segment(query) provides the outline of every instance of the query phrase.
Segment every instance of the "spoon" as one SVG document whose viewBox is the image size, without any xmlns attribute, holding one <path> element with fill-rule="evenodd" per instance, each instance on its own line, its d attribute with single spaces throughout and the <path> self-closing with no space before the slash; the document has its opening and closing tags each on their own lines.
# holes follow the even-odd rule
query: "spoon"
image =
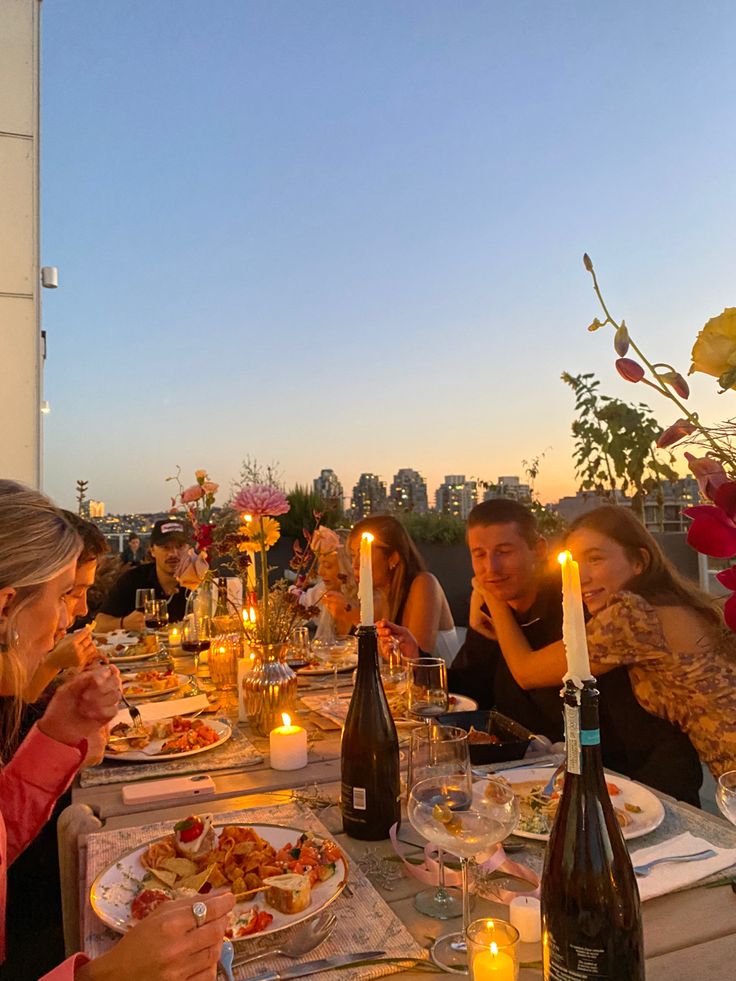
<svg viewBox="0 0 736 981">
<path fill-rule="evenodd" d="M 218 969 L 221 969 L 225 975 L 227 981 L 234 981 L 233 971 L 232 970 L 234 958 L 234 947 L 232 942 L 228 939 L 224 939 L 222 944 L 220 956 L 218 963 Z"/>
<path fill-rule="evenodd" d="M 314 919 L 309 921 L 296 929 L 290 939 L 280 947 L 270 949 L 258 954 L 236 959 L 233 966 L 238 967 L 261 959 L 280 955 L 292 959 L 296 959 L 315 949 L 327 939 L 332 932 L 336 921 L 336 916 L 328 912 L 324 912 Z"/>
<path fill-rule="evenodd" d="M 662 863 L 669 863 L 697 861 L 716 856 L 716 851 L 712 849 L 707 849 L 702 851 L 685 855 L 676 855 L 658 858 L 632 868 L 637 877 L 645 877 L 649 875 L 653 867 Z"/>
</svg>

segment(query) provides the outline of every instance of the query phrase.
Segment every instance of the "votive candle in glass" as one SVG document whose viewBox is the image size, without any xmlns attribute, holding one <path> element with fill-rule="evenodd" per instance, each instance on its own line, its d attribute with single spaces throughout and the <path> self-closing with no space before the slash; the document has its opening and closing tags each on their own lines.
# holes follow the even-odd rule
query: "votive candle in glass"
<svg viewBox="0 0 736 981">
<path fill-rule="evenodd" d="M 469 926 L 466 933 L 469 973 L 472 981 L 518 981 L 518 952 L 519 932 L 512 924 L 499 919 L 490 918 L 474 920 Z"/>
</svg>

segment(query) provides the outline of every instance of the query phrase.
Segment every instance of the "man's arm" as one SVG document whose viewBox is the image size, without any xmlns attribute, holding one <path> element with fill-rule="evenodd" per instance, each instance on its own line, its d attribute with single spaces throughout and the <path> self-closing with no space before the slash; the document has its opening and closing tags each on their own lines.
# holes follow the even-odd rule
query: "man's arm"
<svg viewBox="0 0 736 981">
<path fill-rule="evenodd" d="M 130 580 L 130 573 L 123 573 L 110 590 L 96 618 L 97 631 L 106 632 L 118 629 L 125 629 L 133 631 L 142 631 L 145 627 L 145 620 L 143 612 L 135 610 L 135 579 Z"/>
<path fill-rule="evenodd" d="M 119 617 L 104 613 L 98 613 L 96 619 L 96 630 L 101 633 L 106 633 L 114 630 L 121 629 L 129 630 L 135 632 L 142 631 L 145 627 L 145 618 L 143 612 L 134 610 L 127 615 Z"/>
</svg>

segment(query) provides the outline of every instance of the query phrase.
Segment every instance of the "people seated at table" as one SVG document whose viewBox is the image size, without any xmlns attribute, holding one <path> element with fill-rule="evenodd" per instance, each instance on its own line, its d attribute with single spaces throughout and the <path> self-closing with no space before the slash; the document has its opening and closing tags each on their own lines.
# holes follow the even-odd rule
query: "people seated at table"
<svg viewBox="0 0 736 981">
<path fill-rule="evenodd" d="M 3 704 L 3 712 L 16 718 L 23 704 L 20 697 L 29 677 L 53 648 L 56 636 L 69 625 L 67 598 L 74 589 L 76 566 L 81 547 L 79 536 L 50 501 L 41 494 L 12 481 L 1 480 L 0 485 L 0 693 L 15 696 L 15 702 Z M 120 676 L 114 667 L 98 664 L 80 672 L 56 690 L 45 712 L 10 759 L 4 745 L 0 750 L 4 762 L 0 770 L 0 964 L 5 958 L 5 909 L 7 868 L 45 824 L 59 795 L 67 788 L 82 763 L 101 759 L 106 739 L 106 727 L 117 711 L 120 695 Z M 55 981 L 93 981 L 108 978 L 170 978 L 213 979 L 225 926 L 225 917 L 235 900 L 231 893 L 207 896 L 206 922 L 200 927 L 193 914 L 191 898 L 165 904 L 130 930 L 109 952 L 93 961 L 78 953 L 44 976 Z M 36 916 L 36 908 L 29 908 L 26 915 Z"/>
<path fill-rule="evenodd" d="M 562 650 L 561 578 L 558 563 L 548 564 L 546 540 L 540 535 L 532 512 L 516 501 L 500 499 L 477 504 L 468 517 L 467 538 L 474 574 L 468 630 L 465 641 L 447 674 L 450 691 L 475 698 L 481 708 L 494 708 L 555 743 L 563 738 L 563 720 L 560 693 L 563 665 L 534 684 L 520 685 L 505 662 L 487 605 L 489 598 L 513 623 L 531 653 L 557 641 Z M 599 679 L 601 744 L 605 766 L 698 806 L 702 772 L 699 759 L 689 739 L 673 724 L 645 710 L 634 696 L 626 668 L 610 671 Z M 379 624 L 379 634 L 397 634 L 405 654 L 417 653 L 412 641 L 388 624 Z"/>
<path fill-rule="evenodd" d="M 689 738 L 715 777 L 736 767 L 736 636 L 726 628 L 721 612 L 711 598 L 681 578 L 647 530 L 630 510 L 606 505 L 579 517 L 570 527 L 566 543 L 579 564 L 583 600 L 590 615 L 586 628 L 591 668 L 602 686 L 614 669 L 628 671 L 634 695 L 641 706 L 655 716 L 676 724 Z M 507 604 L 502 603 L 481 578 L 479 583 L 504 656 L 517 682 L 525 689 L 557 683 L 566 670 L 565 649 L 560 641 L 533 651 Z"/>
<path fill-rule="evenodd" d="M 122 552 L 122 561 L 125 566 L 136 566 L 141 564 L 145 559 L 145 551 L 142 546 L 140 536 L 132 532 L 129 536 L 126 544 Z"/>
<path fill-rule="evenodd" d="M 442 588 L 436 577 L 427 571 L 424 562 L 415 545 L 403 526 L 396 518 L 388 515 L 378 515 L 365 518 L 355 524 L 348 537 L 348 547 L 356 579 L 359 578 L 359 551 L 362 533 L 369 532 L 375 537 L 372 543 L 372 567 L 376 618 L 382 617 L 402 625 L 409 629 L 423 651 L 451 662 L 459 645 L 449 604 Z M 353 628 L 360 623 L 360 606 L 335 592 L 326 594 L 323 600 L 336 620 Z"/>
<path fill-rule="evenodd" d="M 103 603 L 97 618 L 97 629 L 102 632 L 122 629 L 141 632 L 145 626 L 144 612 L 136 609 L 136 590 L 143 588 L 155 588 L 157 598 L 168 600 L 169 621 L 174 622 L 184 619 L 186 604 L 186 591 L 176 578 L 177 569 L 188 548 L 189 534 L 187 525 L 183 519 L 178 517 L 169 517 L 155 522 L 151 534 L 150 554 L 154 561 L 137 566 L 123 573 L 111 589 Z"/>
<path fill-rule="evenodd" d="M 314 640 L 328 642 L 348 634 L 355 621 L 349 614 L 357 606 L 357 586 L 350 556 L 339 534 L 331 529 L 321 526 L 310 537 L 310 547 L 316 556 L 319 581 L 305 596 L 307 605 L 319 605 L 320 609 Z M 325 602 L 324 598 L 326 594 L 336 594 L 334 600 Z M 344 605 L 336 600 L 339 595 L 345 600 Z"/>
</svg>

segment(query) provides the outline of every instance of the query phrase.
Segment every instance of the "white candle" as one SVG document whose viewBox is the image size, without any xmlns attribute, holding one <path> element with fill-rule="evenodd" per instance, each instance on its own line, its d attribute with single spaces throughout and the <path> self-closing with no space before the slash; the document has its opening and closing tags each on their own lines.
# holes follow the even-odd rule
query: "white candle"
<svg viewBox="0 0 736 981">
<path fill-rule="evenodd" d="M 566 551 L 558 554 L 562 575 L 563 633 L 563 642 L 565 647 L 567 660 L 567 673 L 563 680 L 571 679 L 577 683 L 592 677 L 589 662 L 579 569 L 578 563 L 573 560 L 570 552 Z"/>
<path fill-rule="evenodd" d="M 272 769 L 281 770 L 290 770 L 302 768 L 307 765 L 307 734 L 305 729 L 299 726 L 291 725 L 291 720 L 288 714 L 282 713 L 283 725 L 272 730 L 269 737 L 270 747 L 270 764 Z"/>
<path fill-rule="evenodd" d="M 517 896 L 509 904 L 510 922 L 519 932 L 521 943 L 535 943 L 541 940 L 541 908 L 539 899 L 529 896 Z"/>
<path fill-rule="evenodd" d="M 237 687 L 238 693 L 238 706 L 239 710 L 238 715 L 239 722 L 246 722 L 248 718 L 244 695 L 244 682 L 254 665 L 255 661 L 255 656 L 250 650 L 246 642 L 244 656 L 238 659 Z"/>
<path fill-rule="evenodd" d="M 372 534 L 366 532 L 361 535 L 360 552 L 359 581 L 358 592 L 360 607 L 360 621 L 362 625 L 374 625 L 373 583 L 371 551 L 371 544 L 374 538 Z"/>
</svg>

